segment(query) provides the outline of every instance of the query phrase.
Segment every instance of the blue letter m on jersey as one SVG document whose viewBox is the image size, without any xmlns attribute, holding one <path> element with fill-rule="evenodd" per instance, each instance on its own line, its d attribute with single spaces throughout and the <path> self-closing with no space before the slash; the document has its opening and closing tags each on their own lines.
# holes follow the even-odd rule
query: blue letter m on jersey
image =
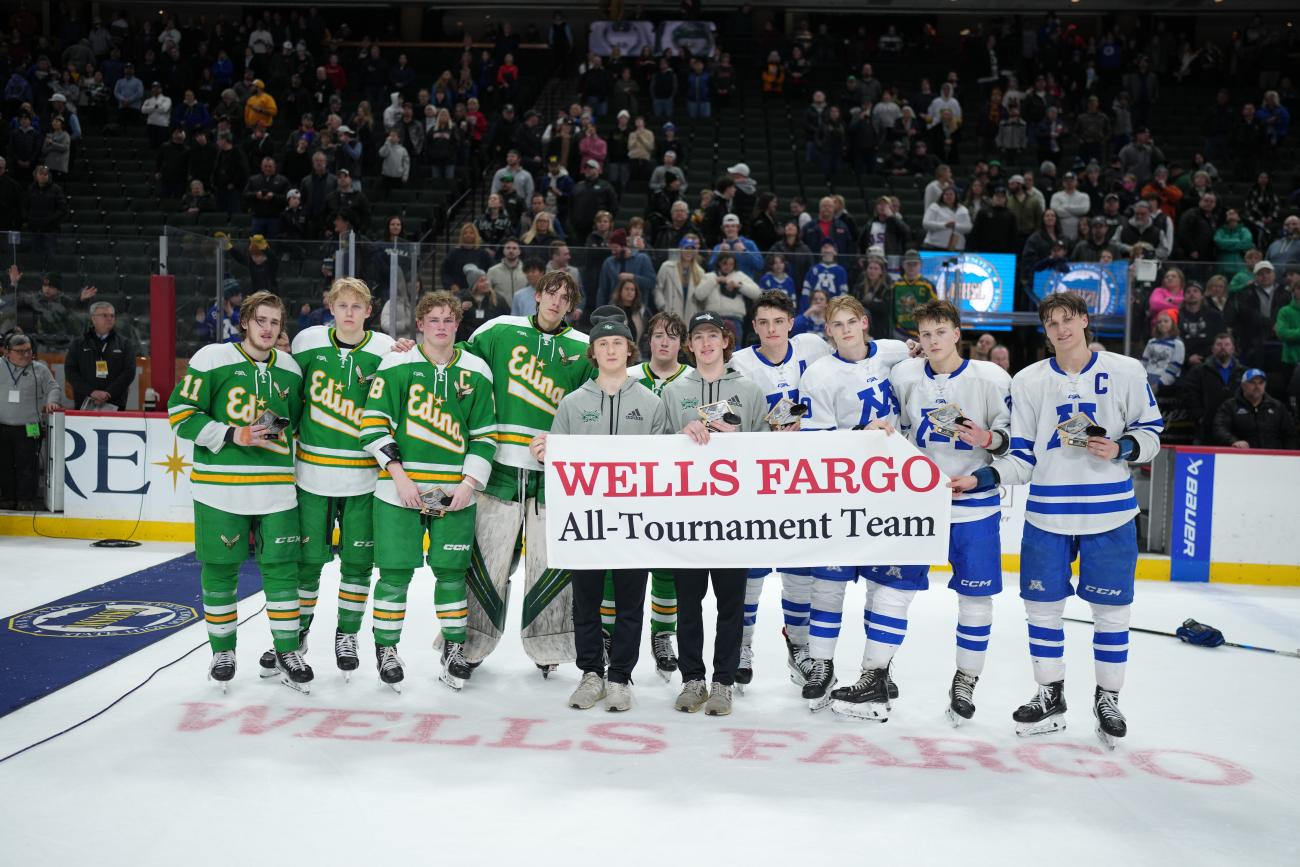
<svg viewBox="0 0 1300 867">
<path fill-rule="evenodd" d="M 863 402 L 859 425 L 865 425 L 876 419 L 883 418 L 897 413 L 898 407 L 897 401 L 893 393 L 891 383 L 885 379 L 879 386 L 870 386 L 861 391 L 857 395 Z"/>
</svg>

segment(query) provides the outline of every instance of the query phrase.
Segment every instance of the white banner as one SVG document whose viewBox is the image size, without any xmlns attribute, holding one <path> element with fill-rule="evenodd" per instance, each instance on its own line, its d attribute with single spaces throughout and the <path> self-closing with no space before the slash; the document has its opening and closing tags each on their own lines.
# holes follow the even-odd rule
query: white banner
<svg viewBox="0 0 1300 867">
<path fill-rule="evenodd" d="M 648 47 L 654 49 L 656 41 L 654 25 L 646 21 L 594 21 L 589 27 L 588 50 L 603 57 L 610 57 L 615 47 L 619 48 L 622 57 L 630 60 L 639 56 L 643 48 Z"/>
<path fill-rule="evenodd" d="M 193 462 L 193 444 L 173 435 L 166 416 L 161 414 L 67 412 L 64 439 L 64 512 L 68 517 L 192 524 L 193 508 L 188 474 Z"/>
<path fill-rule="evenodd" d="M 940 469 L 902 437 L 872 430 L 797 434 L 728 433 L 714 436 L 707 446 L 696 445 L 683 435 L 630 437 L 548 436 L 546 471 L 548 565 L 568 569 L 753 567 L 886 564 L 895 566 L 947 562 L 951 497 Z"/>
</svg>

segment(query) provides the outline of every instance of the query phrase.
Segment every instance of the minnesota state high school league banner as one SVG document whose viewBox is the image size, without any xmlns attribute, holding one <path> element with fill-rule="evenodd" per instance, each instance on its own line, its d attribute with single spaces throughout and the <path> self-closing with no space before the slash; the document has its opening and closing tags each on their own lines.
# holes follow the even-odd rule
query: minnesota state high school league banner
<svg viewBox="0 0 1300 867">
<path fill-rule="evenodd" d="M 547 442 L 546 482 L 548 559 L 550 567 L 574 569 L 619 568 L 799 567 L 819 565 L 928 564 L 947 562 L 951 497 L 946 478 L 933 462 L 900 436 L 871 430 L 816 433 L 716 433 L 705 447 L 684 436 L 550 436 Z"/>
</svg>

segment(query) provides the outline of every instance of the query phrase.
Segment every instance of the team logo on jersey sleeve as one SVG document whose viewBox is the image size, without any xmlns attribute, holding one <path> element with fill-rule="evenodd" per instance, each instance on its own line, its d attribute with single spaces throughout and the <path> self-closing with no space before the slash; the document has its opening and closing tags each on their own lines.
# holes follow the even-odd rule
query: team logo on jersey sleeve
<svg viewBox="0 0 1300 867">
<path fill-rule="evenodd" d="M 174 603 L 155 601 L 102 601 L 98 602 L 82 602 L 47 606 L 21 613 L 9 619 L 9 631 L 44 637 L 93 638 L 132 636 L 156 631 L 175 629 L 186 625 L 199 618 L 194 608 Z"/>
<path fill-rule="evenodd" d="M 956 264 L 942 269 L 936 276 L 935 289 L 939 296 L 959 305 L 964 301 L 973 312 L 999 311 L 1005 289 L 1002 278 L 997 269 L 986 259 L 976 254 L 967 253 L 958 257 Z"/>
</svg>

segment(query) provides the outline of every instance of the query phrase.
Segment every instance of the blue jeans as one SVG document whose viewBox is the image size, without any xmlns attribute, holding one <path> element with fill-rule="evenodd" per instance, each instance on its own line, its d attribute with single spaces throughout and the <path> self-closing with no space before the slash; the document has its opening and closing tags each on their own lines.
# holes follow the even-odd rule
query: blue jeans
<svg viewBox="0 0 1300 867">
<path fill-rule="evenodd" d="M 652 99 L 652 108 L 654 116 L 661 118 L 671 118 L 673 112 L 674 100 L 670 98 L 668 99 Z"/>
<path fill-rule="evenodd" d="M 432 165 L 432 177 L 436 179 L 442 178 L 449 179 L 455 179 L 456 163 L 449 163 L 447 164 L 436 164 Z"/>
<path fill-rule="evenodd" d="M 688 117 L 695 118 L 711 118 L 711 103 L 706 101 L 687 101 L 687 108 Z"/>
<path fill-rule="evenodd" d="M 607 115 L 607 101 L 591 97 L 587 97 L 586 104 L 592 108 L 594 116 L 598 118 Z"/>
<path fill-rule="evenodd" d="M 267 239 L 271 239 L 277 236 L 280 224 L 279 217 L 253 217 L 251 220 L 251 234 L 260 234 Z"/>
</svg>

